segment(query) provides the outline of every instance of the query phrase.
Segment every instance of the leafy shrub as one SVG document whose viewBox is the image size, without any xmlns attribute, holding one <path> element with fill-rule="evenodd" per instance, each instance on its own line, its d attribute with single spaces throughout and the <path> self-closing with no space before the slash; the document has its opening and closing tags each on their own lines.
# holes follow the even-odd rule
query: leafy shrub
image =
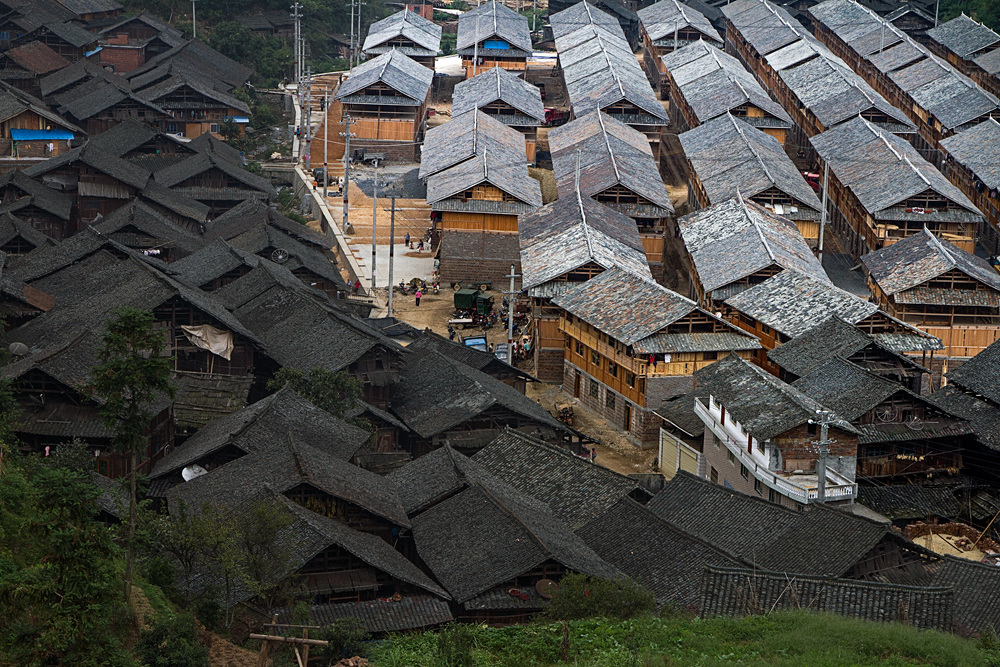
<svg viewBox="0 0 1000 667">
<path fill-rule="evenodd" d="M 159 621 L 151 630 L 142 632 L 135 651 L 147 667 L 209 667 L 209 651 L 199 640 L 199 632 L 194 617 L 188 614 L 180 614 Z"/>
<path fill-rule="evenodd" d="M 317 638 L 328 641 L 329 645 L 323 648 L 320 654 L 324 660 L 335 661 L 343 657 L 366 656 L 365 643 L 371 638 L 363 621 L 353 617 L 338 619 L 320 631 Z"/>
<path fill-rule="evenodd" d="M 437 654 L 435 663 L 436 667 L 473 667 L 474 663 L 472 652 L 476 644 L 476 626 L 464 624 L 452 624 L 442 629 L 437 638 Z"/>
<path fill-rule="evenodd" d="M 610 580 L 578 574 L 569 574 L 561 579 L 559 592 L 552 600 L 547 613 L 551 618 L 559 620 L 570 620 L 597 617 L 617 619 L 628 619 L 649 614 L 655 609 L 655 601 L 652 593 L 630 579 Z"/>
</svg>

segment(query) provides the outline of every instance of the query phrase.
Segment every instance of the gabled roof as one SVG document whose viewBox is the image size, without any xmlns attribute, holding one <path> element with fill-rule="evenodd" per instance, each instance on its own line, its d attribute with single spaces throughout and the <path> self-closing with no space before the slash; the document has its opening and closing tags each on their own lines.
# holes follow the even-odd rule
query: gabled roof
<svg viewBox="0 0 1000 667">
<path fill-rule="evenodd" d="M 200 152 L 174 164 L 157 171 L 154 175 L 156 181 L 166 187 L 172 188 L 189 179 L 212 169 L 217 169 L 227 176 L 236 180 L 249 188 L 269 197 L 276 197 L 276 191 L 269 180 L 232 163 L 228 160 L 219 158 L 216 154 Z"/>
<path fill-rule="evenodd" d="M 680 218 L 678 224 L 687 250 L 694 264 L 703 289 L 710 292 L 772 266 L 794 270 L 823 282 L 830 282 L 823 267 L 804 240 L 795 225 L 786 219 L 753 202 L 737 197 Z"/>
<path fill-rule="evenodd" d="M 984 397 L 996 405 L 1000 406 L 1000 351 L 1000 342 L 995 342 L 947 374 L 948 380 L 968 391 Z"/>
<path fill-rule="evenodd" d="M 223 91 L 218 90 L 209 83 L 201 78 L 186 72 L 179 72 L 173 74 L 165 80 L 139 90 L 139 94 L 149 100 L 160 103 L 166 107 L 179 105 L 164 98 L 185 87 L 211 100 L 245 113 L 249 114 L 250 110 L 246 103 Z M 185 107 L 185 103 L 178 106 Z"/>
<path fill-rule="evenodd" d="M 955 629 L 962 632 L 985 632 L 1000 625 L 1000 611 L 994 601 L 1000 593 L 1000 574 L 995 566 L 975 562 L 970 560 L 949 555 L 944 558 L 933 578 L 932 585 L 953 587 L 956 601 L 953 621 Z"/>
<path fill-rule="evenodd" d="M 182 502 L 192 509 L 199 509 L 207 503 L 236 508 L 258 496 L 268 488 L 283 494 L 301 485 L 306 485 L 332 496 L 356 505 L 394 525 L 408 528 L 410 523 L 399 501 L 394 485 L 383 477 L 347 462 L 342 457 L 301 441 L 294 432 L 273 430 L 271 440 L 257 451 L 220 466 L 205 474 L 171 488 L 166 494 L 170 507 L 175 508 Z"/>
<path fill-rule="evenodd" d="M 730 356 L 695 372 L 695 378 L 699 389 L 703 389 L 726 407 L 727 412 L 751 435 L 762 442 L 778 436 L 815 418 L 817 412 L 826 406 L 793 385 L 786 383 L 755 365 L 734 355 Z M 833 427 L 856 434 L 848 416 L 834 413 Z"/>
<path fill-rule="evenodd" d="M 404 508 L 411 517 L 429 508 L 476 483 L 483 481 L 489 482 L 493 476 L 468 457 L 456 451 L 448 444 L 413 460 L 390 473 L 385 477 L 394 484 Z"/>
<path fill-rule="evenodd" d="M 492 116 L 479 111 L 463 114 L 426 132 L 421 154 L 419 177 L 425 178 L 477 156 L 489 153 L 510 165 L 527 164 L 524 135 L 499 121 Z"/>
<path fill-rule="evenodd" d="M 543 504 L 498 481 L 489 480 L 472 484 L 457 494 L 431 507 L 413 519 L 413 540 L 420 557 L 457 602 L 464 602 L 499 585 L 505 584 L 548 561 L 554 561 L 575 572 L 614 579 L 621 577 L 620 571 L 602 560 Z"/>
<path fill-rule="evenodd" d="M 194 39 L 185 42 L 146 61 L 144 65 L 128 73 L 127 78 L 131 80 L 141 77 L 167 63 L 178 66 L 186 67 L 190 70 L 212 79 L 219 80 L 219 89 L 230 89 L 243 84 L 251 77 L 252 70 L 243 66 L 198 40 Z"/>
<path fill-rule="evenodd" d="M 517 116 L 508 122 L 506 116 L 500 116 L 499 119 L 510 125 L 528 125 L 543 124 L 545 120 L 545 112 L 539 88 L 531 84 L 509 71 L 498 66 L 455 85 L 452 102 L 452 113 L 453 117 L 478 109 L 494 102 L 501 101 L 523 114 Z"/>
<path fill-rule="evenodd" d="M 529 56 L 532 52 L 532 46 L 527 18 L 515 12 L 500 2 L 493 0 L 459 15 L 456 49 L 461 53 L 466 49 L 471 54 L 475 44 L 494 38 L 506 41 L 510 46 L 509 51 Z"/>
<path fill-rule="evenodd" d="M 973 62 L 988 74 L 995 76 L 1000 72 L 1000 48 L 997 48 L 976 57 Z"/>
<path fill-rule="evenodd" d="M 398 381 L 392 388 L 392 411 L 410 428 L 422 438 L 429 438 L 455 428 L 493 408 L 505 410 L 522 416 L 540 425 L 564 433 L 566 428 L 537 403 L 510 386 L 478 370 L 435 351 L 428 351 L 424 354 L 408 356 Z"/>
<path fill-rule="evenodd" d="M 867 212 L 878 218 L 887 209 L 901 204 L 908 198 L 930 190 L 949 200 L 972 216 L 969 221 L 977 221 L 982 216 L 969 199 L 931 164 L 925 160 L 909 142 L 859 117 L 810 138 L 811 143 L 836 176 L 841 184 L 853 192 Z M 950 211 L 942 215 L 955 216 L 963 213 Z"/>
<path fill-rule="evenodd" d="M 100 334 L 88 328 L 81 328 L 61 341 L 47 345 L 24 357 L 16 359 L 0 369 L 0 378 L 8 380 L 15 379 L 32 370 L 37 370 L 69 388 L 77 390 L 80 394 L 99 404 L 104 402 L 86 390 L 93 383 L 93 369 L 98 363 L 102 343 Z M 161 410 L 166 405 L 160 405 Z"/>
<path fill-rule="evenodd" d="M 480 184 L 487 183 L 496 187 L 518 200 L 515 204 L 522 205 L 515 213 L 527 212 L 522 207 L 538 207 L 542 205 L 542 196 L 539 182 L 528 175 L 526 162 L 522 161 L 512 164 L 501 154 L 487 151 L 480 155 L 432 175 L 428 178 L 426 199 L 428 204 L 432 205 L 455 196 Z"/>
<path fill-rule="evenodd" d="M 555 40 L 560 39 L 584 27 L 593 26 L 601 29 L 618 38 L 624 40 L 625 36 L 620 23 L 616 18 L 605 12 L 598 9 L 593 3 L 581 1 L 559 12 L 550 15 L 549 20 Z"/>
<path fill-rule="evenodd" d="M 23 170 L 25 175 L 34 178 L 40 177 L 56 169 L 79 162 L 136 189 L 141 189 L 149 179 L 149 172 L 134 165 L 102 149 L 99 143 L 93 143 L 89 142 L 85 145 L 40 162 Z"/>
<path fill-rule="evenodd" d="M 723 14 L 762 57 L 766 56 L 783 47 L 798 41 L 807 33 L 804 27 L 789 14 L 786 8 L 777 6 L 765 0 L 737 0 L 720 8 Z"/>
<path fill-rule="evenodd" d="M 61 39 L 65 42 L 77 48 L 92 44 L 97 41 L 97 36 L 82 27 L 76 23 L 71 21 L 62 21 L 56 20 L 46 22 L 36 28 L 27 31 L 26 35 L 32 34 L 40 28 L 44 28 Z"/>
<path fill-rule="evenodd" d="M 940 144 L 955 161 L 971 170 L 976 177 L 990 190 L 1000 188 L 1000 123 L 992 117 L 972 127 L 941 140 Z"/>
<path fill-rule="evenodd" d="M 224 449 L 234 449 L 247 455 L 261 453 L 290 436 L 294 442 L 309 445 L 343 461 L 350 460 L 370 437 L 369 433 L 338 418 L 314 405 L 287 386 L 275 393 L 235 412 L 210 422 L 178 447 L 172 450 L 154 466 L 151 477 L 155 479 L 175 475 L 184 467 L 201 462 Z"/>
<path fill-rule="evenodd" d="M 691 28 L 701 33 L 708 39 L 719 45 L 723 45 L 723 39 L 704 15 L 697 10 L 683 4 L 677 0 L 661 0 L 653 4 L 638 10 L 637 14 L 647 34 L 653 41 L 663 39 L 682 29 Z"/>
<path fill-rule="evenodd" d="M 986 447 L 1000 452 L 1000 408 L 995 404 L 976 397 L 972 392 L 977 390 L 964 391 L 957 382 L 945 386 L 928 396 L 928 399 L 950 413 L 965 420 L 971 424 L 977 440 Z M 987 377 L 982 384 L 977 380 L 965 380 L 994 394 L 996 393 L 991 387 L 992 378 Z"/>
<path fill-rule="evenodd" d="M 156 104 L 133 92 L 116 82 L 111 82 L 92 88 L 87 92 L 77 96 L 75 90 L 58 110 L 62 113 L 67 113 L 79 121 L 84 121 L 120 103 L 125 102 L 140 105 L 165 117 L 171 116 L 168 112 Z"/>
<path fill-rule="evenodd" d="M 24 69 L 39 75 L 46 74 L 70 66 L 70 62 L 41 41 L 32 41 L 20 46 L 7 50 L 3 55 Z"/>
<path fill-rule="evenodd" d="M 147 11 L 143 11 L 137 15 L 124 17 L 109 25 L 101 29 L 97 34 L 104 36 L 117 30 L 122 26 L 134 21 L 142 23 L 160 32 L 162 37 L 166 33 L 169 37 L 182 38 L 183 33 Z"/>
<path fill-rule="evenodd" d="M 67 88 L 86 79 L 98 79 L 109 82 L 121 79 L 122 84 L 128 83 L 105 68 L 88 59 L 82 59 L 39 79 L 40 91 L 44 97 L 63 92 Z"/>
<path fill-rule="evenodd" d="M 378 82 L 383 83 L 409 98 L 412 107 L 422 105 L 427 99 L 434 72 L 399 52 L 394 50 L 354 67 L 348 77 L 341 85 L 336 95 L 337 99 L 349 104 L 352 100 L 352 96 L 363 93 L 364 89 Z M 400 103 L 394 100 L 387 99 L 382 103 Z"/>
<path fill-rule="evenodd" d="M 998 305 L 998 293 L 1000 289 L 1000 276 L 987 261 L 957 247 L 948 241 L 936 237 L 925 227 L 922 231 L 862 257 L 862 261 L 870 276 L 885 294 L 905 298 L 904 292 L 916 288 L 948 271 L 956 269 L 993 290 L 992 297 L 994 305 Z M 928 288 L 931 293 L 938 293 L 945 303 L 964 303 L 966 290 L 951 290 Z"/>
<path fill-rule="evenodd" d="M 737 59 L 705 41 L 699 41 L 672 52 L 662 57 L 663 63 L 699 122 L 706 122 L 745 104 L 753 105 L 766 113 L 771 117 L 754 118 L 744 117 L 746 121 L 759 123 L 764 127 L 790 127 L 792 121 L 781 105 L 771 99 L 753 76 L 740 63 Z M 648 9 L 664 4 L 672 4 L 673 0 L 664 0 Z"/>
<path fill-rule="evenodd" d="M 9 213 L 0 213 L 0 247 L 15 238 L 19 238 L 35 247 L 51 246 L 56 245 L 57 241 L 34 228 L 31 224 Z"/>
<path fill-rule="evenodd" d="M 794 338 L 834 315 L 852 324 L 861 321 L 879 310 L 876 305 L 838 288 L 826 281 L 822 282 L 794 271 L 786 270 L 756 286 L 725 300 L 727 305 L 786 335 Z"/>
<path fill-rule="evenodd" d="M 815 193 L 809 186 L 777 140 L 765 132 L 727 114 L 682 134 L 678 138 L 684 151 L 711 203 L 718 203 L 740 194 L 746 198 L 751 198 L 771 188 L 775 188 L 798 202 L 799 208 L 818 214 L 822 206 Z"/>
<path fill-rule="evenodd" d="M 640 217 L 664 217 L 674 212 L 669 195 L 661 178 L 646 137 L 638 131 L 602 112 L 593 112 L 548 132 L 554 173 L 561 196 L 570 198 L 578 187 L 583 197 L 593 197 L 616 185 L 624 186 L 650 203 L 636 208 L 643 213 Z M 620 213 L 636 215 L 626 204 L 617 209 Z"/>
<path fill-rule="evenodd" d="M 96 231 L 124 245 L 135 249 L 168 248 L 175 248 L 179 256 L 190 255 L 206 245 L 204 239 L 193 234 L 151 208 L 140 199 L 136 199 L 118 209 L 90 226 Z"/>
<path fill-rule="evenodd" d="M 588 25 L 555 40 L 567 92 L 574 115 L 578 117 L 623 101 L 635 105 L 641 117 L 632 122 L 664 126 L 670 121 L 663 105 L 655 96 L 627 41 L 617 34 L 595 25 Z M 591 12 L 599 11 L 590 7 Z"/>
<path fill-rule="evenodd" d="M 208 240 L 219 238 L 230 240 L 262 224 L 273 226 L 286 234 L 307 245 L 316 249 L 325 249 L 329 246 L 324 236 L 295 221 L 286 218 L 259 199 L 250 199 L 235 206 L 213 220 L 206 233 Z"/>
<path fill-rule="evenodd" d="M 72 207 L 72 199 L 69 195 L 49 187 L 29 176 L 22 170 L 12 169 L 0 176 L 0 190 L 11 186 L 25 195 L 0 206 L 0 212 L 14 212 L 28 205 L 32 205 L 63 220 L 69 220 Z"/>
<path fill-rule="evenodd" d="M 636 497 L 645 500 L 651 496 L 637 481 L 577 456 L 563 446 L 553 445 L 508 428 L 492 442 L 473 456 L 472 460 L 503 482 L 547 505 L 555 516 L 575 530 L 603 513 L 623 498 Z"/>
<path fill-rule="evenodd" d="M 392 47 L 384 44 L 390 40 L 398 37 L 402 37 L 414 43 L 417 47 L 409 47 L 413 52 L 405 55 L 438 55 L 440 51 L 440 44 L 442 32 L 442 27 L 405 8 L 404 9 L 370 25 L 362 50 L 367 53 L 379 53 Z"/>
<path fill-rule="evenodd" d="M 638 353 L 692 351 L 698 348 L 712 351 L 757 349 L 760 344 L 757 340 L 698 307 L 695 302 L 648 279 L 615 267 L 607 270 L 572 290 L 553 299 L 555 304 L 627 346 L 634 346 Z M 718 333 L 686 334 L 671 334 L 664 331 L 667 327 L 695 311 L 724 323 L 729 331 Z M 683 350 L 672 346 L 680 343 L 692 348 Z"/>
<path fill-rule="evenodd" d="M 587 197 L 578 196 L 574 193 L 560 198 L 553 202 L 519 218 L 519 229 L 522 287 L 534 296 L 552 296 L 552 289 L 560 292 L 574 287 L 573 282 L 550 282 L 571 271 L 593 263 L 607 269 L 617 266 L 630 272 L 651 279 L 648 264 L 635 221 Z"/>
<path fill-rule="evenodd" d="M 851 362 L 841 358 L 833 358 L 792 383 L 794 387 L 823 405 L 833 410 L 847 420 L 855 421 L 895 394 L 900 393 L 910 393 L 907 389 L 898 383 L 875 374 Z"/>
<path fill-rule="evenodd" d="M 532 376 L 517 368 L 499 359 L 495 354 L 465 345 L 457 341 L 453 341 L 442 335 L 427 330 L 419 333 L 419 337 L 406 347 L 409 352 L 421 353 L 424 351 L 433 350 L 449 358 L 483 372 L 493 377 L 503 376 L 508 377 L 513 375 L 528 378 Z"/>
<path fill-rule="evenodd" d="M 1000 43 L 1000 35 L 985 25 L 967 16 L 963 12 L 958 17 L 929 29 L 926 33 L 929 38 L 953 52 L 961 58 L 967 58 L 973 54 Z"/>
</svg>

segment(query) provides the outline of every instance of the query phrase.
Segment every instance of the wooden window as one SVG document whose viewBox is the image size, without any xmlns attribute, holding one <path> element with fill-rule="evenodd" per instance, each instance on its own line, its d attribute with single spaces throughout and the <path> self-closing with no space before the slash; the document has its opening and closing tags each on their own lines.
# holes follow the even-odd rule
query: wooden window
<svg viewBox="0 0 1000 667">
<path fill-rule="evenodd" d="M 608 359 L 608 373 L 613 377 L 618 377 L 618 365 L 614 362 Z"/>
<path fill-rule="evenodd" d="M 710 467 L 710 479 L 712 483 L 718 484 L 718 472 L 714 467 Z"/>
<path fill-rule="evenodd" d="M 596 380 L 591 379 L 589 383 L 589 393 L 592 398 L 599 398 L 599 386 Z"/>
<path fill-rule="evenodd" d="M 626 384 L 631 388 L 635 388 L 635 382 L 636 378 L 635 374 L 629 371 L 625 371 L 625 376 Z"/>
<path fill-rule="evenodd" d="M 755 491 L 759 495 L 763 495 L 763 487 L 762 483 L 759 479 L 755 479 L 754 486 Z"/>
<path fill-rule="evenodd" d="M 769 488 L 768 491 L 768 500 L 773 503 L 778 501 L 777 500 L 777 495 L 774 489 Z"/>
<path fill-rule="evenodd" d="M 584 347 L 582 342 L 578 341 L 576 341 L 575 345 L 576 353 L 577 355 L 582 356 L 583 356 L 584 352 Z"/>
<path fill-rule="evenodd" d="M 593 351 L 591 353 L 591 363 L 596 366 L 600 367 L 601 361 L 600 355 L 597 352 Z"/>
<path fill-rule="evenodd" d="M 735 456 L 731 450 L 727 451 L 727 456 L 728 460 L 731 464 L 735 464 Z"/>
<path fill-rule="evenodd" d="M 749 469 L 745 466 L 741 464 L 741 475 L 744 479 L 748 479 L 749 475 Z"/>
<path fill-rule="evenodd" d="M 614 393 L 610 391 L 606 391 L 605 402 L 606 407 L 610 409 L 615 409 L 616 398 Z"/>
</svg>

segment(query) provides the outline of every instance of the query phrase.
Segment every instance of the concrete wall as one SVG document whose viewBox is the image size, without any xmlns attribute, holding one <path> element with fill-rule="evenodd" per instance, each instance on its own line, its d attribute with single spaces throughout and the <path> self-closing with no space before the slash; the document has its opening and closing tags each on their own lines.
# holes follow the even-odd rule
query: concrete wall
<svg viewBox="0 0 1000 667">
<path fill-rule="evenodd" d="M 611 389 L 571 363 L 564 361 L 563 392 L 574 396 L 576 377 L 580 376 L 580 393 L 578 398 L 581 403 L 606 421 L 612 426 L 625 434 L 634 444 L 643 449 L 658 447 L 660 419 L 640 406 L 630 401 L 626 397 Z M 614 396 L 614 406 L 608 406 L 608 395 Z"/>
</svg>

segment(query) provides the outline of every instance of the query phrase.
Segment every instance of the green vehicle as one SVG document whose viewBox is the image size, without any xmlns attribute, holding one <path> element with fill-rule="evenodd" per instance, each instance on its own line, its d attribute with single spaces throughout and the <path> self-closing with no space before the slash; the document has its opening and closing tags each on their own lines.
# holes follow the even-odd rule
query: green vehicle
<svg viewBox="0 0 1000 667">
<path fill-rule="evenodd" d="M 493 297 L 484 293 L 477 289 L 466 288 L 458 290 L 454 294 L 454 306 L 456 310 L 469 312 L 479 316 L 488 315 L 493 311 Z"/>
</svg>

